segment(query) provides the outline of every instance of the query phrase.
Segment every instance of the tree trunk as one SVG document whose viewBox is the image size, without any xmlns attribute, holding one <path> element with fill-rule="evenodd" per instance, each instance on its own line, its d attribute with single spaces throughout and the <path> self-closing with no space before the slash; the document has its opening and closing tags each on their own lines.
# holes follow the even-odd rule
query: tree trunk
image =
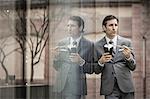
<svg viewBox="0 0 150 99">
<path fill-rule="evenodd" d="M 2 68 L 4 69 L 6 75 L 5 79 L 5 83 L 8 83 L 9 77 L 8 78 L 9 75 L 7 70 L 5 66 L 2 64 Z"/>
<path fill-rule="evenodd" d="M 33 60 L 34 62 L 33 56 L 32 54 L 31 63 L 31 75 L 30 82 L 33 82 L 34 72 L 34 67 Z"/>
</svg>

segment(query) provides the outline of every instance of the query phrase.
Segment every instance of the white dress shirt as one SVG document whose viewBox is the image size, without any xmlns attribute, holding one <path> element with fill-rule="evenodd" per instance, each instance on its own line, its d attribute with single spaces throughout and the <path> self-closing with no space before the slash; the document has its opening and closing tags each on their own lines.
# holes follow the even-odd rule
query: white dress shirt
<svg viewBox="0 0 150 99">
<path fill-rule="evenodd" d="M 111 40 L 113 43 L 113 50 L 116 51 L 117 40 L 117 36 L 116 35 L 113 39 L 109 39 L 106 35 L 105 38 L 108 45 Z M 105 65 L 103 64 L 98 61 L 98 64 L 103 67 Z"/>
<path fill-rule="evenodd" d="M 72 47 L 76 47 L 77 48 L 79 44 L 80 40 L 82 36 L 81 36 L 75 40 L 71 37 L 69 39 L 70 41 L 68 47 L 70 50 Z M 81 58 L 79 65 L 82 66 L 85 64 L 85 60 Z M 75 45 L 73 45 L 74 40 L 75 41 L 78 43 Z"/>
<path fill-rule="evenodd" d="M 70 49 L 73 47 L 78 47 L 80 39 L 81 39 L 81 36 L 75 40 L 71 37 L 70 36 L 69 41 L 70 39 L 68 47 Z M 74 40 L 75 41 L 77 42 L 77 45 L 73 45 Z"/>
<path fill-rule="evenodd" d="M 113 47 L 114 51 L 116 51 L 117 41 L 117 37 L 116 35 L 113 39 L 109 39 L 106 35 L 105 38 L 108 45 L 111 40 L 113 43 Z"/>
</svg>

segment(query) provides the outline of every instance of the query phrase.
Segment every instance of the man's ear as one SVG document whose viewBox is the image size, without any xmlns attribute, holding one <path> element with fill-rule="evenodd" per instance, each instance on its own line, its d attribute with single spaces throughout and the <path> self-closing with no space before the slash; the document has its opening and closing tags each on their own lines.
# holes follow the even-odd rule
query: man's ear
<svg viewBox="0 0 150 99">
<path fill-rule="evenodd" d="M 106 31 L 106 27 L 103 25 L 102 27 L 104 31 Z"/>
<path fill-rule="evenodd" d="M 80 31 L 83 32 L 83 26 L 80 26 Z"/>
</svg>

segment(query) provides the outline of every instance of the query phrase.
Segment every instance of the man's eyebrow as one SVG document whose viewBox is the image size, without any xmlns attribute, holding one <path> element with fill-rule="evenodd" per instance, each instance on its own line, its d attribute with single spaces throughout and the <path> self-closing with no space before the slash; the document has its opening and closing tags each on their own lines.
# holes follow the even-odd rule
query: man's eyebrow
<svg viewBox="0 0 150 99">
<path fill-rule="evenodd" d="M 109 26 L 112 26 L 113 24 L 109 24 Z M 114 25 L 118 26 L 118 24 L 114 24 Z"/>
<path fill-rule="evenodd" d="M 109 26 L 112 25 L 114 24 L 109 24 Z"/>
</svg>

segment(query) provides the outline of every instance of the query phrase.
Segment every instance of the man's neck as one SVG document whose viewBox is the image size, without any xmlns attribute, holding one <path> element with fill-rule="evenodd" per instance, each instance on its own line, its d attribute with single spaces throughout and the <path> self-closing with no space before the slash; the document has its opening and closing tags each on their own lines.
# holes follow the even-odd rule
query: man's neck
<svg viewBox="0 0 150 99">
<path fill-rule="evenodd" d="M 73 40 L 77 40 L 77 39 L 81 38 L 81 35 L 76 36 L 72 37 Z"/>
<path fill-rule="evenodd" d="M 107 38 L 112 39 L 113 39 L 118 35 L 113 36 L 109 36 L 107 35 L 106 34 Z"/>
<path fill-rule="evenodd" d="M 106 34 L 106 39 L 109 40 L 113 40 L 113 41 L 117 39 L 117 35 L 113 37 L 108 37 Z"/>
</svg>

